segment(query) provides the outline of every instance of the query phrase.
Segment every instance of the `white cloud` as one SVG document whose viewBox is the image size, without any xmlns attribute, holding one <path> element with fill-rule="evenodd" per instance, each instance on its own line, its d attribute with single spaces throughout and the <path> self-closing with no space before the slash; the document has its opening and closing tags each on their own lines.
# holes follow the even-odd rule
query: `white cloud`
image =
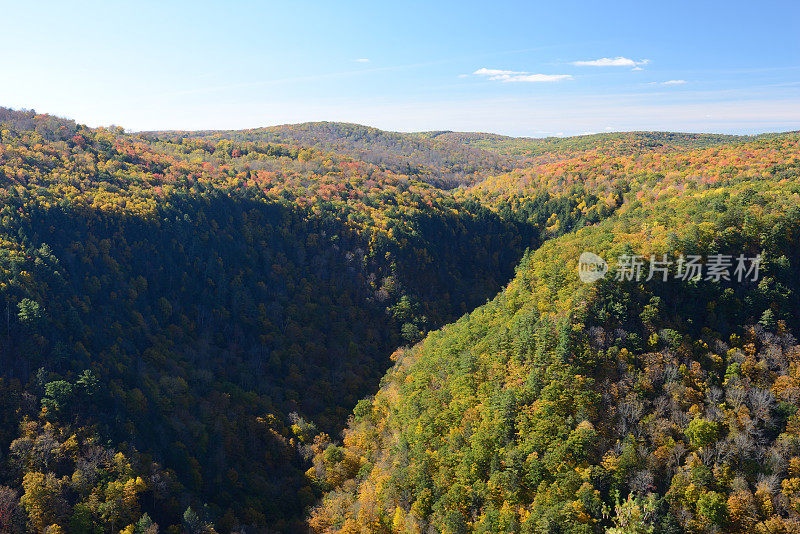
<svg viewBox="0 0 800 534">
<path fill-rule="evenodd" d="M 354 62 L 361 63 L 369 63 L 370 61 L 370 59 L 366 58 L 357 58 L 359 59 L 355 59 Z"/>
<path fill-rule="evenodd" d="M 526 72 L 520 71 L 516 71 L 493 69 L 481 68 L 477 70 L 472 74 L 478 75 L 491 76 L 503 76 L 508 75 L 527 74 Z"/>
<path fill-rule="evenodd" d="M 650 60 L 649 59 L 635 60 L 620 56 L 613 58 L 601 58 L 593 60 L 572 61 L 572 65 L 579 66 L 610 67 L 631 67 L 635 70 L 641 70 L 641 66 L 648 64 Z"/>
<path fill-rule="evenodd" d="M 481 76 L 488 76 L 490 80 L 505 82 L 525 82 L 529 83 L 544 82 L 555 82 L 572 78 L 572 75 L 560 74 L 532 74 L 525 71 L 516 71 L 493 69 L 482 68 L 475 71 L 473 74 Z"/>
<path fill-rule="evenodd" d="M 674 79 L 676 80 L 671 80 L 660 82 L 648 82 L 648 85 L 660 85 L 664 86 L 681 85 L 688 83 L 686 80 L 678 79 Z"/>
<path fill-rule="evenodd" d="M 572 75 L 566 75 L 560 74 L 556 75 L 538 74 L 527 74 L 523 75 L 517 75 L 502 79 L 503 82 L 555 82 L 563 80 L 571 79 Z"/>
</svg>

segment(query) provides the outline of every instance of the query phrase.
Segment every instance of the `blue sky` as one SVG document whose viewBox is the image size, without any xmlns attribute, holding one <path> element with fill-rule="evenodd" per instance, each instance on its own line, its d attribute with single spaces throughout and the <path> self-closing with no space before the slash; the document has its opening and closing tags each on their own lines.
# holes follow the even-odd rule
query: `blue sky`
<svg viewBox="0 0 800 534">
<path fill-rule="evenodd" d="M 398 131 L 443 129 L 492 132 L 526 136 L 569 135 L 602 131 L 653 130 L 749 133 L 800 129 L 800 2 L 795 0 L 750 2 L 705 0 L 657 2 L 570 1 L 526 2 L 315 2 L 297 1 L 267 2 L 25 2 L 0 0 L 0 105 L 62 115 L 92 126 L 118 124 L 129 130 L 243 128 L 316 120 L 355 122 Z"/>
</svg>

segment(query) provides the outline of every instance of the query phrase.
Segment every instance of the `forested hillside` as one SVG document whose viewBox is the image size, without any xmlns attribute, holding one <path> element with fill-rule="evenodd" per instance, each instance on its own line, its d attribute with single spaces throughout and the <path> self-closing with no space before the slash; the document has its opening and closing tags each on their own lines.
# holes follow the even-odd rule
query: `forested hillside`
<svg viewBox="0 0 800 534">
<path fill-rule="evenodd" d="M 674 150 L 719 146 L 748 140 L 747 136 L 666 132 L 620 132 L 582 135 L 573 137 L 515 138 L 492 134 L 444 132 L 442 138 L 507 156 L 530 157 L 552 154 L 575 152 L 590 149 L 601 149 L 605 152 L 634 153 L 643 149 Z"/>
<path fill-rule="evenodd" d="M 324 532 L 598 531 L 638 519 L 664 531 L 794 529 L 800 459 L 795 429 L 797 303 L 798 136 L 790 135 L 751 138 L 641 132 L 542 141 L 450 132 L 403 134 L 340 123 L 315 123 L 231 132 L 126 132 L 120 128 L 89 128 L 59 117 L 0 108 L 0 531 L 9 533 Z M 602 255 L 614 265 L 617 254 L 764 254 L 763 277 L 754 283 L 713 282 L 579 283 L 574 264 L 585 249 Z"/>
<path fill-rule="evenodd" d="M 498 173 L 511 168 L 515 164 L 513 159 L 480 147 L 467 145 L 459 140 L 451 141 L 448 136 L 438 136 L 434 133 L 416 134 L 383 131 L 378 129 L 355 124 L 328 122 L 316 122 L 239 131 L 201 132 L 169 132 L 174 135 L 205 138 L 213 141 L 224 139 L 240 142 L 280 143 L 298 146 L 312 147 L 347 155 L 446 189 L 480 180 L 485 173 Z"/>
<path fill-rule="evenodd" d="M 582 184 L 610 204 L 621 204 L 615 214 L 599 223 L 551 240 L 524 258 L 513 281 L 495 299 L 435 333 L 411 349 L 399 349 L 377 395 L 359 402 L 342 442 L 319 440 L 310 474 L 327 493 L 309 519 L 316 532 L 795 532 L 800 526 L 800 429 L 798 417 L 800 285 L 796 275 L 800 260 L 800 156 L 797 134 L 672 154 L 610 154 L 594 149 L 570 159 L 487 180 L 472 191 L 492 199 L 517 199 Z M 701 278 L 681 276 L 677 261 L 646 281 L 649 257 L 662 258 L 699 255 L 705 264 L 718 255 L 761 257 L 760 275 Z M 601 255 L 611 263 L 609 275 L 594 284 L 580 283 L 576 263 L 585 250 Z M 644 257 L 644 277 L 637 281 L 619 258 Z"/>
</svg>

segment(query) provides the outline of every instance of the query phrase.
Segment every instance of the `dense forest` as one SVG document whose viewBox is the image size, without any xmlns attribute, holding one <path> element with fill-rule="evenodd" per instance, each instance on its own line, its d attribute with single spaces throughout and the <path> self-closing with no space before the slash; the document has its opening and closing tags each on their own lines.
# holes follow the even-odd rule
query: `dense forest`
<svg viewBox="0 0 800 534">
<path fill-rule="evenodd" d="M 489 202 L 584 184 L 608 203 L 622 204 L 611 217 L 546 242 L 523 259 L 509 285 L 492 301 L 392 356 L 395 364 L 375 396 L 359 401 L 341 442 L 319 440 L 310 475 L 327 492 L 309 520 L 317 532 L 796 532 L 800 526 L 800 433 L 798 403 L 800 289 L 796 274 L 800 259 L 800 196 L 798 135 L 788 135 L 695 150 L 615 155 L 599 148 L 486 181 L 474 187 Z M 682 277 L 676 261 L 650 280 L 625 277 L 625 256 L 645 259 L 697 255 L 709 264 L 715 255 L 761 257 L 759 276 Z M 608 276 L 593 284 L 580 283 L 576 264 L 582 251 L 595 252 L 612 263 Z"/>
<path fill-rule="evenodd" d="M 355 124 L 327 122 L 316 122 L 248 130 L 229 131 L 167 132 L 181 137 L 202 138 L 215 141 L 224 139 L 239 142 L 279 143 L 300 146 L 309 146 L 350 156 L 446 189 L 468 182 L 479 181 L 486 172 L 494 173 L 509 169 L 515 165 L 515 159 L 494 150 L 486 149 L 434 134 L 419 135 L 390 132 Z M 155 132 L 156 137 L 165 133 Z"/>
<path fill-rule="evenodd" d="M 341 123 L 313 123 L 231 132 L 126 132 L 120 128 L 90 128 L 50 115 L 0 108 L 0 478 L 0 531 L 12 533 L 303 532 L 788 532 L 800 529 L 800 345 L 800 290 L 795 272 L 800 260 L 800 135 L 791 134 L 744 137 L 640 132 L 542 140 L 450 132 L 404 134 Z M 673 264 L 667 280 L 614 280 L 625 255 L 762 255 L 760 279 L 681 280 Z M 582 251 L 596 252 L 612 264 L 608 277 L 592 285 L 579 282 L 576 264 Z"/>
</svg>

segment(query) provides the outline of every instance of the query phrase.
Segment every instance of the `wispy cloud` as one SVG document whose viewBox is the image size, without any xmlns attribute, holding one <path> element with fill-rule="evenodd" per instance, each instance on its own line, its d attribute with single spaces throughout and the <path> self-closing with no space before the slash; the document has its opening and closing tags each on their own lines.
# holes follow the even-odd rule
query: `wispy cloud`
<svg viewBox="0 0 800 534">
<path fill-rule="evenodd" d="M 505 82 L 525 82 L 529 83 L 546 82 L 556 82 L 572 78 L 572 75 L 562 74 L 534 74 L 524 71 L 517 71 L 494 69 L 482 68 L 477 70 L 472 74 L 487 77 L 491 80 Z"/>
<path fill-rule="evenodd" d="M 593 60 L 584 60 L 571 62 L 574 66 L 608 67 L 630 67 L 636 70 L 641 70 L 642 66 L 647 65 L 650 61 L 649 59 L 635 60 L 625 57 L 620 56 L 613 58 L 608 58 L 606 57 Z"/>
<path fill-rule="evenodd" d="M 648 82 L 648 85 L 672 86 L 677 85 L 682 85 L 688 83 L 686 80 L 680 79 L 673 79 L 675 80 L 671 80 L 660 82 L 655 81 L 653 82 Z"/>
<path fill-rule="evenodd" d="M 516 71 L 495 69 L 481 68 L 477 70 L 472 74 L 478 75 L 491 76 L 505 76 L 523 74 L 528 74 L 523 71 Z"/>
<path fill-rule="evenodd" d="M 352 76 L 361 76 L 369 73 L 399 71 L 438 65 L 444 65 L 457 62 L 482 58 L 541 50 L 552 48 L 551 46 L 521 49 L 467 56 L 461 56 L 415 63 L 388 66 L 363 68 L 355 68 L 349 71 L 335 72 L 250 81 L 221 85 L 200 87 L 194 86 L 188 89 L 178 90 L 151 95 L 136 95 L 135 102 L 143 102 L 146 98 L 161 97 L 171 97 L 227 91 L 284 84 L 314 81 Z M 352 62 L 371 63 L 369 58 L 359 58 Z M 458 77 L 467 77 L 471 75 L 465 74 Z"/>
<path fill-rule="evenodd" d="M 555 75 L 541 74 L 526 74 L 524 75 L 520 75 L 510 76 L 509 78 L 505 78 L 501 81 L 508 82 L 554 82 L 571 79 L 572 75 L 559 74 Z"/>
</svg>

